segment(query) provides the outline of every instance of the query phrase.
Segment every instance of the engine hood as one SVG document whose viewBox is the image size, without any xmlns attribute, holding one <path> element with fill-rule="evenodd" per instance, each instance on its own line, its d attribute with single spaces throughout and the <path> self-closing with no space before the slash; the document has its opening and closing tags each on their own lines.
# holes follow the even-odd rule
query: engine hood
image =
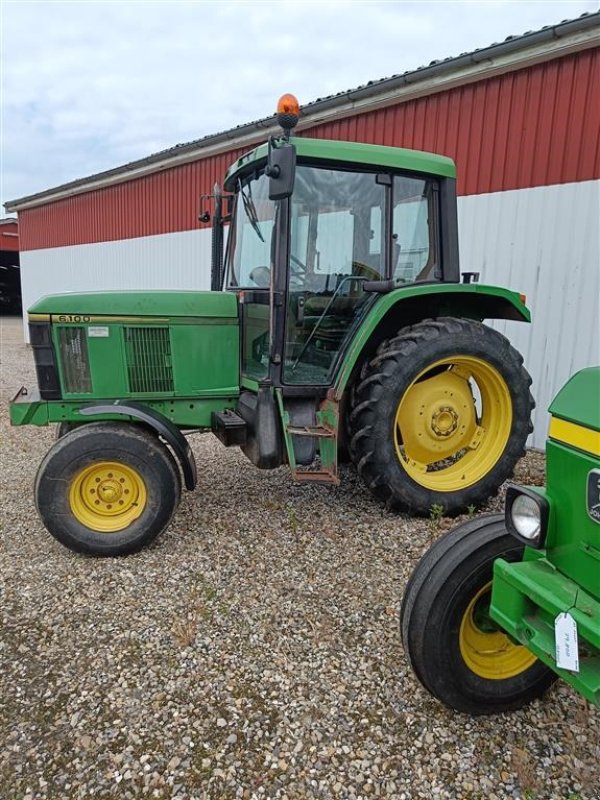
<svg viewBox="0 0 600 800">
<path fill-rule="evenodd" d="M 44 296 L 28 309 L 29 315 L 46 315 L 124 317 L 194 317 L 237 318 L 237 297 L 234 293 L 201 291 L 120 291 L 120 292 L 74 293 Z"/>
</svg>

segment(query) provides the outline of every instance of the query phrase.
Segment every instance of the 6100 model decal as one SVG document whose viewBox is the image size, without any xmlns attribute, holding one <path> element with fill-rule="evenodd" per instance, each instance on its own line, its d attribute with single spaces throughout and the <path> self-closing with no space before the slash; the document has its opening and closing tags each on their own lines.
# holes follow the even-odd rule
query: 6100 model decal
<svg viewBox="0 0 600 800">
<path fill-rule="evenodd" d="M 62 314 L 52 318 L 56 321 L 60 323 L 88 323 L 91 321 L 91 317 L 88 315 L 80 315 Z"/>
</svg>

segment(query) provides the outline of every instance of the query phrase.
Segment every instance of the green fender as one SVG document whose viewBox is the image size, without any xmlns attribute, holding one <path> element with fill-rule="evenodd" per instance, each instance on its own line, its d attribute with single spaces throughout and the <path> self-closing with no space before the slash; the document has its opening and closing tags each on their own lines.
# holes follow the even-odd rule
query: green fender
<svg viewBox="0 0 600 800">
<path fill-rule="evenodd" d="M 372 335 L 388 315 L 392 314 L 407 325 L 414 324 L 422 319 L 443 316 L 463 317 L 480 320 L 487 319 L 508 319 L 527 322 L 531 322 L 531 314 L 524 302 L 524 296 L 504 288 L 480 284 L 465 284 L 431 283 L 427 284 L 416 284 L 399 288 L 381 296 L 366 315 L 341 364 L 334 385 L 335 399 L 341 399 L 352 373 Z"/>
</svg>

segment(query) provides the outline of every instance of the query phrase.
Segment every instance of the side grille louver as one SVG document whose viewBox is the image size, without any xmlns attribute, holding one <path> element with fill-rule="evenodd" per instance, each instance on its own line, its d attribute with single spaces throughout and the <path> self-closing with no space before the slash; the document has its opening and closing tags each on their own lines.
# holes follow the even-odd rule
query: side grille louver
<svg viewBox="0 0 600 800">
<path fill-rule="evenodd" d="M 82 327 L 61 327 L 58 331 L 62 374 L 65 393 L 79 394 L 92 392 L 92 387 L 86 335 L 86 329 Z"/>
<path fill-rule="evenodd" d="M 174 388 L 172 369 L 170 336 L 168 327 L 124 327 L 124 333 L 129 389 L 133 393 L 144 393 L 173 392 Z"/>
</svg>

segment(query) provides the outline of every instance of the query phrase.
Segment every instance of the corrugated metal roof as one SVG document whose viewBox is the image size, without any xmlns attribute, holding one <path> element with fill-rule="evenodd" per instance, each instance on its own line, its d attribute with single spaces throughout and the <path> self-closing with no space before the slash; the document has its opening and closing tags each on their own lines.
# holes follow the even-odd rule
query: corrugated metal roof
<svg viewBox="0 0 600 800">
<path fill-rule="evenodd" d="M 574 20 L 566 20 L 556 25 L 548 26 L 516 36 L 509 36 L 504 41 L 457 56 L 431 62 L 414 70 L 371 81 L 365 84 L 343 92 L 317 99 L 301 107 L 302 119 L 305 126 L 315 124 L 322 113 L 382 95 L 388 92 L 424 82 L 459 71 L 465 67 L 480 64 L 503 55 L 516 53 L 559 40 L 572 34 L 600 27 L 600 12 L 583 14 Z M 202 157 L 202 151 L 216 145 L 223 144 L 235 147 L 241 138 L 252 134 L 264 138 L 265 131 L 275 126 L 274 115 L 160 151 L 145 158 L 28 196 L 7 202 L 4 207 L 10 211 L 15 211 L 26 205 L 36 205 L 47 200 L 53 195 L 85 190 L 88 185 L 92 189 L 119 176 L 124 176 L 158 164 L 168 167 L 168 161 L 177 159 L 184 154 L 197 154 L 198 159 Z"/>
</svg>

